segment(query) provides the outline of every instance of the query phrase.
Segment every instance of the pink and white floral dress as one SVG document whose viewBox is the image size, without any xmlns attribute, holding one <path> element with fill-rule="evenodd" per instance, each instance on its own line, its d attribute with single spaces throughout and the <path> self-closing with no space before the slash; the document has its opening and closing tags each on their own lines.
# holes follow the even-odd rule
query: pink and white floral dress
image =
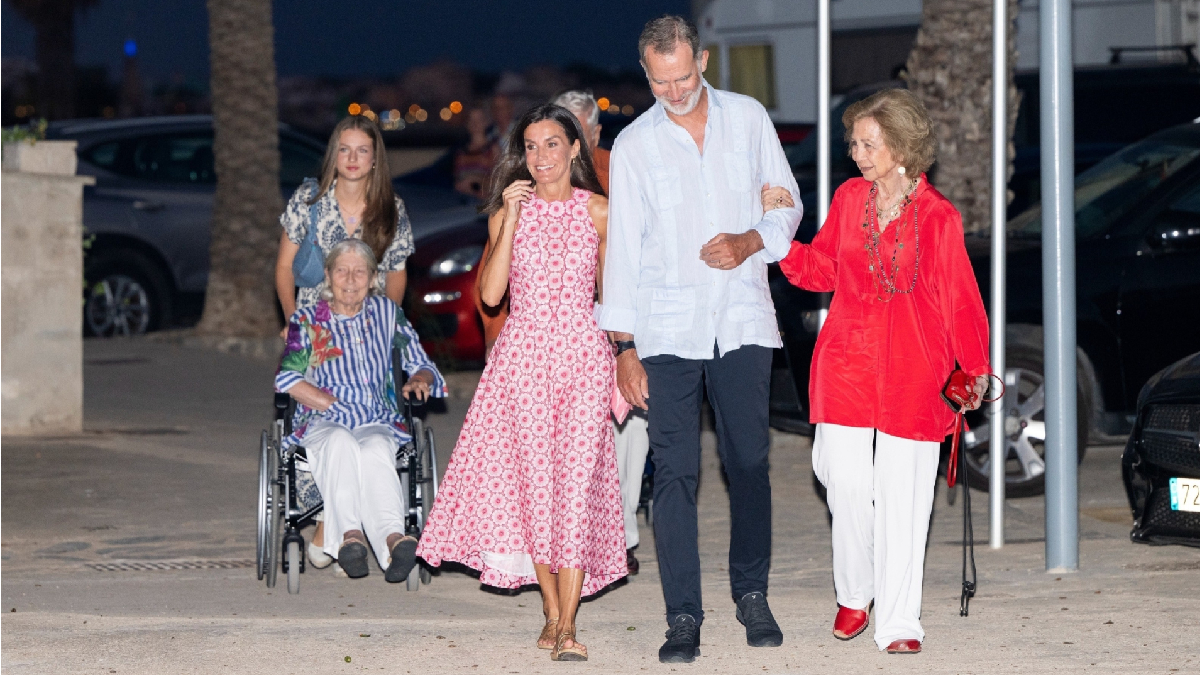
<svg viewBox="0 0 1200 675">
<path fill-rule="evenodd" d="M 533 563 L 585 570 L 583 595 L 590 595 L 627 574 L 623 520 L 612 429 L 609 413 L 614 371 L 612 350 L 592 315 L 599 239 L 587 209 L 590 192 L 576 188 L 568 201 L 547 202 L 534 195 L 522 209 L 514 238 L 510 278 L 511 312 L 495 344 L 469 410 L 416 553 L 433 566 L 452 560 L 481 571 L 482 583 L 507 589 L 537 583 Z"/>
</svg>

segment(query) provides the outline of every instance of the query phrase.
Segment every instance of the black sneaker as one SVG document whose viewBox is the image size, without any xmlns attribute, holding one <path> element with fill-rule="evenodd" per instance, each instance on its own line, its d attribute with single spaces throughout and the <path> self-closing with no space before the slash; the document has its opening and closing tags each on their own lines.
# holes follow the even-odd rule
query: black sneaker
<svg viewBox="0 0 1200 675">
<path fill-rule="evenodd" d="M 744 596 L 737 602 L 736 617 L 746 628 L 747 641 L 750 646 L 757 647 L 776 647 L 782 644 L 783 636 L 782 632 L 774 618 L 763 593 L 759 592 L 752 592 Z"/>
<path fill-rule="evenodd" d="M 692 615 L 682 614 L 676 617 L 674 622 L 665 634 L 667 639 L 659 651 L 659 660 L 663 663 L 692 663 L 700 653 L 699 647 L 700 639 L 700 627 Z"/>
</svg>

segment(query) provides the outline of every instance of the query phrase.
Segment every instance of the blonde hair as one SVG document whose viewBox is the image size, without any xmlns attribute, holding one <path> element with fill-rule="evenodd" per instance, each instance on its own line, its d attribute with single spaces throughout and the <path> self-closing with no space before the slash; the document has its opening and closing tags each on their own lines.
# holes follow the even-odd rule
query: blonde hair
<svg viewBox="0 0 1200 675">
<path fill-rule="evenodd" d="M 879 125 L 886 145 L 901 165 L 915 177 L 929 169 L 936 159 L 936 140 L 933 133 L 932 122 L 924 105 L 914 94 L 906 89 L 891 88 L 882 90 L 849 106 L 842 116 L 846 141 L 850 142 L 854 124 L 863 119 L 871 118 Z"/>
</svg>

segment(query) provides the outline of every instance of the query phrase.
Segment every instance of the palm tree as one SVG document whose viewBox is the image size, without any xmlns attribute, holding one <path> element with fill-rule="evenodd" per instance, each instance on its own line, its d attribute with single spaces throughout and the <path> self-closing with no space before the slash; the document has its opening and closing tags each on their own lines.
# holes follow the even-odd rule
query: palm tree
<svg viewBox="0 0 1200 675">
<path fill-rule="evenodd" d="M 991 208 L 991 157 L 992 18 L 993 0 L 924 0 L 922 22 L 906 67 L 908 87 L 925 103 L 933 120 L 938 146 L 935 182 L 939 190 L 962 212 L 965 231 L 974 231 L 989 228 Z M 1015 21 L 1017 14 L 1017 0 L 1008 0 L 1008 121 L 1007 125 L 1009 176 L 1015 152 L 1012 139 L 1020 99 L 1013 78 L 1016 50 Z"/>
<path fill-rule="evenodd" d="M 211 93 L 215 130 L 214 157 L 217 180 L 210 249 L 211 261 L 205 309 L 198 331 L 210 335 L 265 337 L 278 331 L 273 279 L 274 257 L 279 230 L 276 222 L 283 207 L 279 183 L 278 114 L 271 0 L 207 0 L 211 57 Z"/>
<path fill-rule="evenodd" d="M 99 0 L 10 0 L 13 9 L 23 18 L 31 23 L 35 30 L 35 56 L 39 72 L 36 114 L 47 119 L 68 119 L 75 116 L 75 65 L 74 60 L 75 38 L 75 14 L 95 4 Z"/>
</svg>

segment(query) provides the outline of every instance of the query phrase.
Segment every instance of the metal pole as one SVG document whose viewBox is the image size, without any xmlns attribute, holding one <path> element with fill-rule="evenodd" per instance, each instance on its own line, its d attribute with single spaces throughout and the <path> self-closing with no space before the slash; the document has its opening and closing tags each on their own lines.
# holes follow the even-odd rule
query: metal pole
<svg viewBox="0 0 1200 675">
<path fill-rule="evenodd" d="M 1039 0 L 1040 47 L 1040 96 L 1043 275 L 1046 453 L 1045 494 L 1046 541 L 1046 567 L 1049 573 L 1078 570 L 1077 424 L 1076 404 L 1076 335 L 1074 205 L 1073 74 L 1070 0 Z"/>
<path fill-rule="evenodd" d="M 831 200 L 831 112 L 830 108 L 831 70 L 830 47 L 831 37 L 830 0 L 817 0 L 817 72 L 818 76 L 817 117 L 817 228 L 820 229 L 825 224 Z M 824 298 L 819 312 L 818 331 L 828 315 L 828 299 Z"/>
<path fill-rule="evenodd" d="M 993 27 L 992 156 L 991 324 L 991 367 L 1002 379 L 1005 373 L 1006 275 L 1007 141 L 1007 55 L 1008 0 L 994 0 Z M 1004 543 L 1005 469 L 1007 451 L 1005 399 L 1001 398 L 991 405 L 989 483 L 989 542 L 992 549 L 1000 549 Z"/>
</svg>

